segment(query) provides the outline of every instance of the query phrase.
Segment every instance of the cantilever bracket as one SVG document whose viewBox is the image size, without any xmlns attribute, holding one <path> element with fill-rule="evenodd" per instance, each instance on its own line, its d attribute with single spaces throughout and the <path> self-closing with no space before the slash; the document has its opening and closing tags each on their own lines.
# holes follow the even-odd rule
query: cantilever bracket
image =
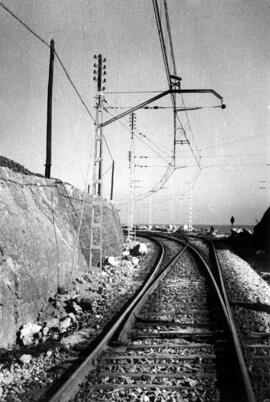
<svg viewBox="0 0 270 402">
<path fill-rule="evenodd" d="M 114 122 L 139 109 L 144 107 L 149 104 L 169 94 L 176 93 L 174 94 L 187 93 L 211 93 L 221 101 L 221 103 L 220 107 L 224 110 L 226 106 L 223 102 L 223 97 L 215 91 L 212 89 L 174 89 L 172 88 L 159 94 L 147 100 L 112 118 L 102 123 L 97 125 L 98 128 L 104 127 Z"/>
</svg>

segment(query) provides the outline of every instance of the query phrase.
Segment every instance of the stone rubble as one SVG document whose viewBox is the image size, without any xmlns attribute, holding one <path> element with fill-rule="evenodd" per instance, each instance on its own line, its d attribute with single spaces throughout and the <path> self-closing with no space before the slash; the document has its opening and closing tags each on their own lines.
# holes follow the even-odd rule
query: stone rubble
<svg viewBox="0 0 270 402">
<path fill-rule="evenodd" d="M 34 337 L 39 333 L 42 328 L 40 325 L 33 323 L 28 323 L 24 325 L 20 331 L 20 336 L 19 334 L 20 339 L 25 346 L 27 345 L 31 345 L 34 341 Z"/>
<path fill-rule="evenodd" d="M 107 258 L 101 272 L 91 271 L 83 276 L 74 280 L 69 289 L 62 289 L 51 301 L 45 310 L 40 313 L 38 323 L 26 323 L 20 330 L 18 334 L 19 345 L 13 351 L 0 351 L 0 400 L 13 402 L 30 401 L 38 401 L 43 399 L 46 391 L 78 358 L 80 353 L 99 335 L 104 327 L 121 308 L 139 287 L 151 268 L 155 249 L 155 245 L 147 243 L 143 250 L 144 258 L 139 251 L 137 257 L 130 255 L 130 247 L 127 247 L 127 253 L 120 259 L 118 265 L 110 264 L 114 259 Z M 131 250 L 139 243 L 132 245 Z"/>
</svg>

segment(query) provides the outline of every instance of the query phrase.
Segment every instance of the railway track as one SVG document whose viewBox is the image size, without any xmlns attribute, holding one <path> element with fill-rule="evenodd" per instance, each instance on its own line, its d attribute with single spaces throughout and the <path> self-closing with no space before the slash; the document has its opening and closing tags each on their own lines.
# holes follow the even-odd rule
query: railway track
<svg viewBox="0 0 270 402">
<path fill-rule="evenodd" d="M 51 402 L 72 400 L 77 401 L 169 401 L 221 401 L 254 402 L 255 398 L 243 356 L 240 341 L 233 321 L 221 276 L 218 270 L 218 265 L 209 267 L 196 250 L 188 244 L 158 235 L 154 238 L 162 245 L 163 251 L 152 276 L 123 313 L 114 324 L 99 341 L 86 359 L 51 399 Z"/>
<path fill-rule="evenodd" d="M 262 310 L 262 305 L 257 305 L 250 303 L 240 302 L 236 302 L 232 299 L 230 301 L 230 294 L 227 298 L 227 302 L 230 307 L 231 315 L 235 317 L 235 321 L 239 339 L 242 347 L 245 363 L 248 369 L 250 379 L 255 395 L 257 401 L 270 401 L 270 386 L 269 382 L 270 376 L 270 333 L 254 332 L 248 329 L 244 331 L 238 323 L 238 317 L 236 308 L 240 305 L 243 310 L 248 309 L 248 310 L 253 309 L 257 312 L 267 312 L 269 315 L 269 306 Z M 215 260 L 219 265 L 219 261 L 216 254 L 216 249 L 213 242 L 195 236 L 191 236 L 191 242 L 195 248 L 201 252 L 207 261 Z"/>
</svg>

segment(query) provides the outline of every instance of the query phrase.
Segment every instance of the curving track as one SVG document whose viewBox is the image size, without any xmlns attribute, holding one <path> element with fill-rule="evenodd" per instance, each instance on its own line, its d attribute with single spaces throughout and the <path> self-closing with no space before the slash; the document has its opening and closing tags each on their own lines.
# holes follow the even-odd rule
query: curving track
<svg viewBox="0 0 270 402">
<path fill-rule="evenodd" d="M 154 235 L 155 241 L 162 245 L 162 252 L 152 276 L 123 313 L 97 344 L 85 361 L 54 396 L 50 401 L 132 401 L 221 401 L 254 402 L 255 399 L 242 354 L 242 350 L 231 314 L 220 272 L 217 264 L 208 265 L 194 248 L 184 242 L 159 235 Z"/>
<path fill-rule="evenodd" d="M 260 333 L 262 332 L 255 333 L 251 331 L 242 332 L 237 322 L 237 313 L 235 310 L 236 303 L 227 296 L 225 296 L 227 304 L 229 305 L 231 320 L 235 317 L 235 326 L 237 329 L 238 342 L 243 352 L 243 358 L 247 367 L 251 382 L 257 402 L 268 402 L 270 395 L 270 386 L 269 382 L 270 376 L 270 338 L 269 333 Z M 219 265 L 219 261 L 214 243 L 212 241 L 195 236 L 190 236 L 190 241 L 195 248 L 202 254 L 207 261 L 214 260 L 218 266 Z M 249 308 L 248 304 L 243 303 L 243 308 Z M 259 312 L 263 310 L 258 307 Z"/>
</svg>

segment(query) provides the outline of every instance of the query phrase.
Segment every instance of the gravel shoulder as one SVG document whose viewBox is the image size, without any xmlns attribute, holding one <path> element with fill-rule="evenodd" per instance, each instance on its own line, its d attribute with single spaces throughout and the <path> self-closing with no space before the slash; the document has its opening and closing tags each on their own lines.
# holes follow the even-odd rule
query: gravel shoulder
<svg viewBox="0 0 270 402">
<path fill-rule="evenodd" d="M 229 250 L 218 250 L 217 252 L 220 260 L 226 289 L 231 303 L 234 306 L 234 310 L 238 325 L 244 335 L 253 332 L 270 333 L 270 314 L 264 311 L 268 306 L 270 309 L 270 287 L 252 268 L 248 263 Z M 236 305 L 241 303 L 244 305 L 238 306 Z M 255 308 L 262 311 L 255 311 Z"/>
</svg>

